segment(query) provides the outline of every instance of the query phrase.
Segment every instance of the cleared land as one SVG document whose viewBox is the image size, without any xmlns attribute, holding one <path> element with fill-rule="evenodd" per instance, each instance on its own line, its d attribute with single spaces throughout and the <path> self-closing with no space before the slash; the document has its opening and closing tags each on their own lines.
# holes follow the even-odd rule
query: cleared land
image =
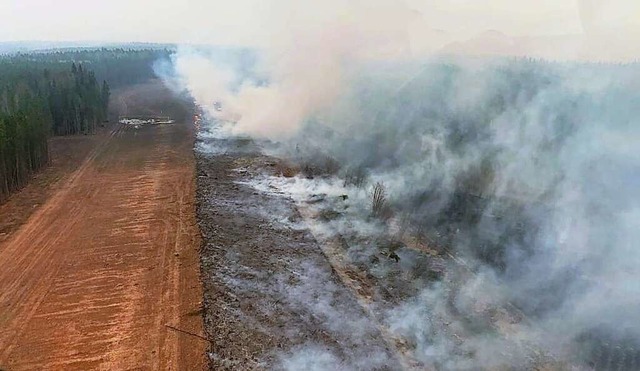
<svg viewBox="0 0 640 371">
<path fill-rule="evenodd" d="M 192 152 L 193 134 L 184 114 L 176 125 L 144 126 L 137 130 L 117 124 L 103 135 L 96 136 L 94 145 L 77 169 L 55 183 L 41 205 L 28 212 L 14 205 L 14 215 L 29 215 L 24 223 L 12 223 L 0 246 L 0 369 L 20 370 L 43 369 L 201 369 L 206 367 L 205 352 L 208 342 L 186 332 L 202 335 L 201 298 L 198 252 L 200 245 L 194 212 L 194 161 Z M 115 94 L 120 114 L 172 114 L 181 108 L 159 84 L 153 83 Z M 8 207 L 2 209 L 1 220 L 8 218 Z"/>
<path fill-rule="evenodd" d="M 88 155 L 111 131 L 110 127 L 101 129 L 94 135 L 79 135 L 50 138 L 49 143 L 49 150 L 51 158 L 51 164 L 33 177 L 25 187 L 0 204 L 0 250 L 4 242 L 42 205 L 64 184 L 66 179 L 81 165 Z"/>
</svg>

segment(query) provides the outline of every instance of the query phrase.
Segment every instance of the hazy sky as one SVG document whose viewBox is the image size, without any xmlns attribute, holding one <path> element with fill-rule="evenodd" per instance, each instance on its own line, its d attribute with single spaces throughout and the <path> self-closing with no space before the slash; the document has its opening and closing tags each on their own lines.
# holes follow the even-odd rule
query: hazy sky
<svg viewBox="0 0 640 371">
<path fill-rule="evenodd" d="M 167 0 L 0 0 L 0 14 L 5 15 L 0 25 L 0 39 L 4 41 L 23 40 L 56 40 L 165 41 L 176 42 L 188 40 L 198 40 L 222 43 L 244 43 L 261 38 L 257 25 L 263 22 L 263 18 L 275 7 L 282 7 L 286 1 L 270 0 L 223 0 L 219 1 L 191 0 L 181 1 Z M 581 32 L 577 2 L 572 0 L 411 0 L 397 3 L 419 11 L 427 23 L 434 28 L 452 32 L 470 34 L 490 29 L 498 30 L 511 34 L 572 33 Z M 323 1 L 306 1 L 314 7 Z"/>
<path fill-rule="evenodd" d="M 356 17 L 365 9 L 391 5 L 398 14 L 412 13 L 407 26 L 413 38 L 424 39 L 437 36 L 446 41 L 466 39 L 486 30 L 496 30 L 512 36 L 527 36 L 589 33 L 614 33 L 623 38 L 631 35 L 640 36 L 640 0 L 397 0 L 213 0 L 0 0 L 0 12 L 3 16 L 0 25 L 0 41 L 34 40 L 57 41 L 74 41 L 78 40 L 107 41 L 191 42 L 204 43 L 260 45 L 270 40 L 275 25 L 285 25 L 295 18 L 301 18 L 300 22 L 330 24 L 332 19 Z"/>
</svg>

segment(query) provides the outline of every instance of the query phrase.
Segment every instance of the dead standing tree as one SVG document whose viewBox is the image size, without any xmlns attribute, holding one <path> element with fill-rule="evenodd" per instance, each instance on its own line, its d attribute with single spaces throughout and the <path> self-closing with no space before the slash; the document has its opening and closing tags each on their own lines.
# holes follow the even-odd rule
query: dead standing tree
<svg viewBox="0 0 640 371">
<path fill-rule="evenodd" d="M 371 204 L 371 213 L 373 217 L 379 218 L 383 218 L 388 214 L 388 210 L 386 189 L 383 183 L 378 182 L 374 185 L 371 196 L 372 197 Z"/>
</svg>

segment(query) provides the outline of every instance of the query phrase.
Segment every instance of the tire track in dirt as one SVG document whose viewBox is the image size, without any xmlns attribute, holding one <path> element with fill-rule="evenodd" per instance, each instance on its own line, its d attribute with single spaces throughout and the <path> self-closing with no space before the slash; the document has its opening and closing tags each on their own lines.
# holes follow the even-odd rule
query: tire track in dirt
<svg viewBox="0 0 640 371">
<path fill-rule="evenodd" d="M 192 136 L 185 125 L 146 127 L 133 131 L 116 124 L 109 136 L 88 157 L 80 167 L 50 199 L 6 242 L 0 254 L 0 368 L 15 369 L 201 369 L 205 367 L 204 353 L 207 343 L 196 337 L 177 333 L 164 326 L 168 325 L 198 334 L 203 332 L 199 314 L 201 295 L 198 271 L 198 243 L 194 212 L 193 158 L 191 151 Z"/>
<path fill-rule="evenodd" d="M 0 321 L 1 327 L 11 327 L 17 323 L 28 320 L 44 296 L 51 278 L 57 268 L 56 261 L 52 258 L 53 250 L 49 247 L 58 243 L 65 229 L 56 228 L 56 224 L 45 220 L 56 208 L 61 208 L 61 202 L 67 197 L 80 176 L 86 172 L 89 165 L 102 150 L 107 146 L 109 141 L 119 129 L 118 125 L 111 133 L 97 148 L 92 151 L 77 171 L 72 174 L 66 183 L 29 221 L 15 236 L 13 240 L 7 243 L 8 247 L 0 253 L 0 263 L 9 259 L 14 259 L 14 264 L 7 266 L 0 272 L 0 287 L 4 288 L 0 296 L 0 303 L 4 304 Z M 68 217 L 66 228 L 74 228 L 83 210 L 79 210 L 79 203 L 72 203 L 67 212 Z M 6 337 L 0 338 L 0 349 L 4 349 L 0 354 L 2 358 L 13 349 L 5 343 L 19 335 L 19 330 Z M 29 287 L 37 286 L 38 291 L 32 294 L 27 298 Z M 45 281 L 45 285 L 36 285 L 37 280 Z M 32 275 L 34 271 L 38 271 L 40 275 Z M 20 310 L 21 307 L 30 308 L 26 310 Z"/>
</svg>

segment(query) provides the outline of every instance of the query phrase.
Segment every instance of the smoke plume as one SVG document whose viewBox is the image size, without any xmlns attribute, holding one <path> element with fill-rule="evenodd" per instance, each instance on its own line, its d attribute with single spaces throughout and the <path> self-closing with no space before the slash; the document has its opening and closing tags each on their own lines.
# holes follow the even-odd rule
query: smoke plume
<svg viewBox="0 0 640 371">
<path fill-rule="evenodd" d="M 389 327 L 415 341 L 419 359 L 445 369 L 487 368 L 531 365 L 531 349 L 539 349 L 565 362 L 600 362 L 579 352 L 599 341 L 628 350 L 627 361 L 637 356 L 640 339 L 640 318 L 636 309 L 640 303 L 640 292 L 635 284 L 640 278 L 640 255 L 636 250 L 640 227 L 640 157 L 634 145 L 640 138 L 638 129 L 640 65 L 600 65 L 556 64 L 519 60 L 484 61 L 479 63 L 433 60 L 400 89 L 373 72 L 363 71 L 363 76 L 342 99 L 341 106 L 307 121 L 279 155 L 291 158 L 332 158 L 346 167 L 366 169 L 371 181 L 385 183 L 389 200 L 397 214 L 408 214 L 412 224 L 452 249 L 470 265 L 475 278 L 426 287 L 420 295 L 390 312 Z M 465 318 L 475 324 L 482 322 L 481 308 L 506 308 L 516 307 L 524 319 L 508 329 L 509 341 L 488 332 L 468 333 L 462 347 L 431 323 L 435 316 L 450 324 Z"/>
<path fill-rule="evenodd" d="M 355 1 L 303 9 L 302 5 L 278 10 L 266 29 L 274 35 L 273 44 L 255 52 L 246 64 L 222 60 L 206 52 L 182 48 L 173 58 L 174 77 L 187 89 L 211 119 L 230 133 L 280 142 L 274 154 L 292 159 L 332 159 L 344 169 L 360 169 L 370 176 L 366 187 L 379 182 L 386 187 L 391 209 L 398 215 L 406 215 L 411 225 L 464 259 L 473 275 L 424 286 L 417 295 L 389 310 L 386 326 L 414 344 L 416 359 L 444 370 L 528 366 L 537 349 L 563 362 L 600 363 L 588 353 L 604 342 L 632 349 L 621 367 L 640 350 L 640 253 L 637 248 L 640 237 L 640 83 L 639 64 L 554 63 L 524 59 L 498 59 L 427 57 L 413 51 L 405 28 L 414 13 L 388 1 L 362 2 Z M 477 308 L 516 308 L 522 319 L 509 324 L 506 336 L 483 330 L 481 317 L 492 311 Z M 465 336 L 458 340 L 436 323 L 437 317 Z M 318 352 L 309 348 L 295 355 L 296 362 Z M 338 361 L 321 354 L 327 366 Z"/>
<path fill-rule="evenodd" d="M 184 48 L 179 50 L 174 59 L 175 73 L 199 104 L 213 116 L 233 123 L 232 132 L 270 139 L 285 138 L 295 133 L 304 120 L 331 107 L 345 89 L 353 75 L 360 65 L 370 60 L 407 58 L 411 53 L 410 40 L 405 26 L 415 17 L 410 10 L 394 1 L 378 0 L 371 2 L 345 2 L 333 1 L 311 7 L 301 4 L 279 4 L 283 9 L 273 9 L 274 14 L 264 27 L 272 36 L 270 44 L 259 51 L 259 63 L 254 72 L 264 78 L 242 80 L 239 85 L 232 86 L 232 79 L 224 65 L 211 63 L 211 56 L 205 52 Z"/>
</svg>

